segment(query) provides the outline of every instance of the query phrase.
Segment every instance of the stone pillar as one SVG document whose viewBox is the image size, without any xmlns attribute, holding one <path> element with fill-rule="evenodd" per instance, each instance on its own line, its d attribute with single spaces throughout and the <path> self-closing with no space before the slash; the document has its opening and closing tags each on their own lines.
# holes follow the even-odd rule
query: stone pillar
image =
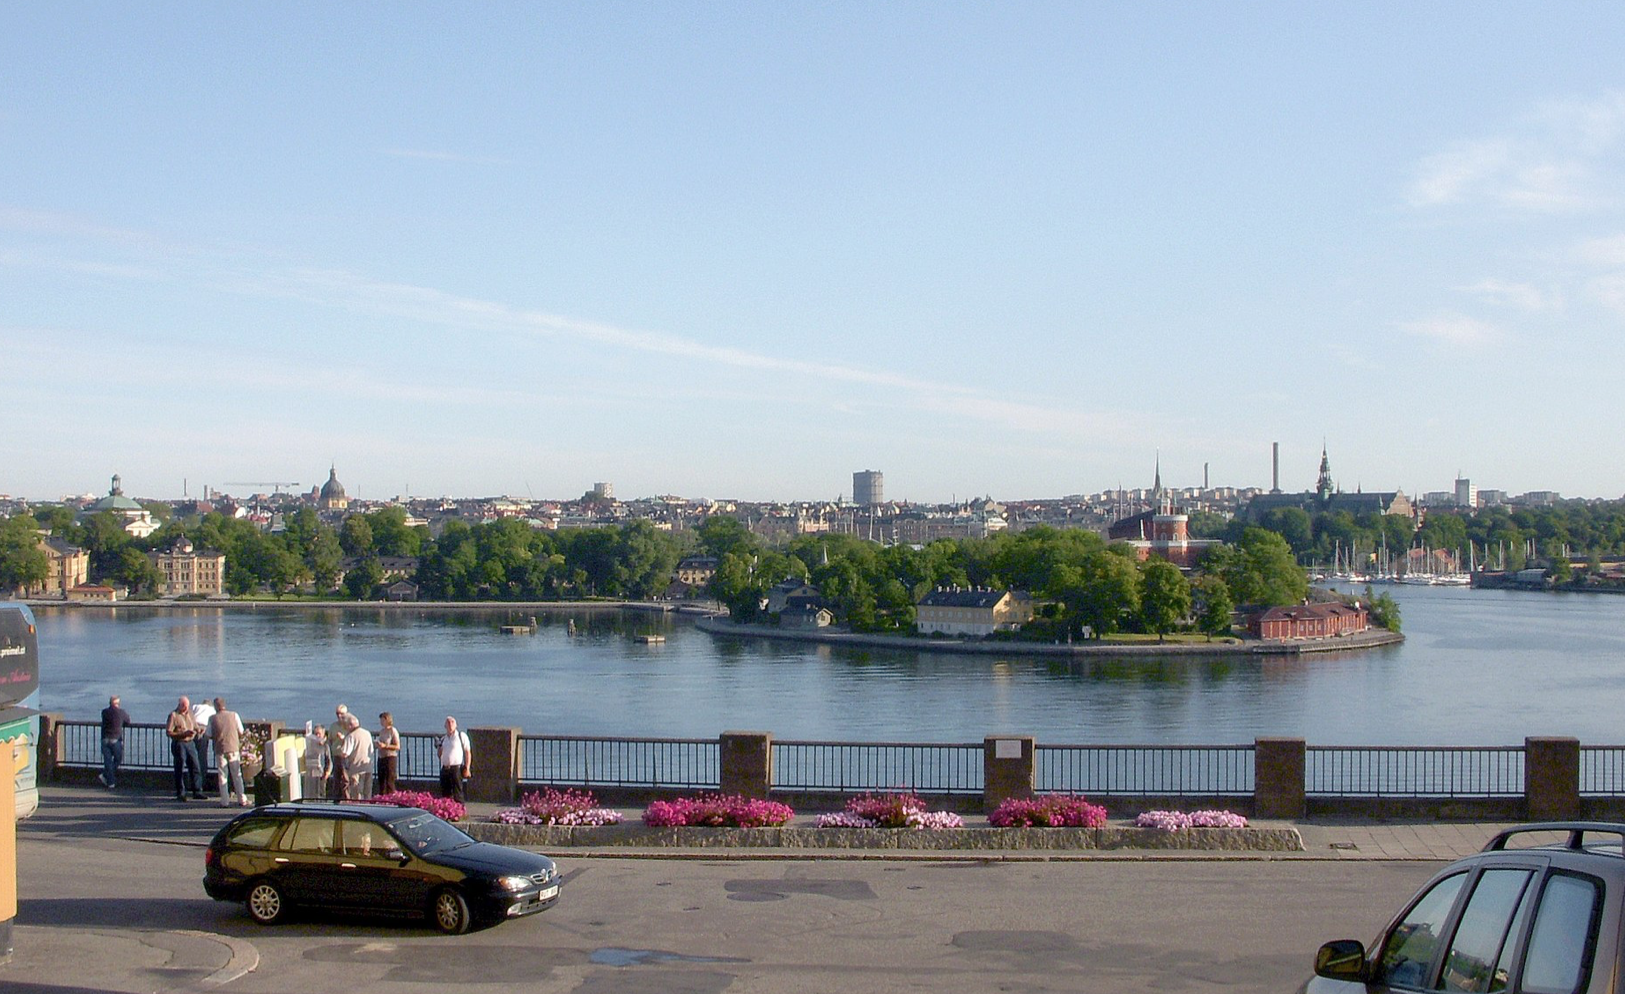
<svg viewBox="0 0 1625 994">
<path fill-rule="evenodd" d="M 1254 767 L 1254 817 L 1297 819 L 1305 815 L 1306 744 L 1302 739 L 1280 738 L 1257 738 L 1255 742 Z"/>
<path fill-rule="evenodd" d="M 471 802 L 510 804 L 517 800 L 519 787 L 520 755 L 519 742 L 520 728 L 472 728 L 467 730 L 472 751 L 471 776 L 465 787 L 466 799 Z"/>
<path fill-rule="evenodd" d="M 720 787 L 723 794 L 765 799 L 771 791 L 773 775 L 772 758 L 772 736 L 771 732 L 731 731 L 719 735 Z"/>
<path fill-rule="evenodd" d="M 991 812 L 1007 798 L 1025 798 L 1033 795 L 1035 786 L 1035 738 L 1031 736 L 1004 735 L 1000 736 L 989 735 L 984 738 L 984 784 L 983 801 L 984 811 Z"/>
<path fill-rule="evenodd" d="M 53 779 L 63 748 L 62 738 L 64 731 L 62 724 L 63 716 L 59 713 L 40 713 L 39 718 L 40 737 L 36 751 L 36 782 L 41 785 Z M 100 760 L 100 737 L 98 732 L 96 760 Z"/>
<path fill-rule="evenodd" d="M 1524 780 L 1525 788 L 1525 815 L 1529 820 L 1540 821 L 1573 820 L 1580 816 L 1579 779 L 1579 739 L 1562 737 L 1530 737 L 1525 740 Z"/>
</svg>

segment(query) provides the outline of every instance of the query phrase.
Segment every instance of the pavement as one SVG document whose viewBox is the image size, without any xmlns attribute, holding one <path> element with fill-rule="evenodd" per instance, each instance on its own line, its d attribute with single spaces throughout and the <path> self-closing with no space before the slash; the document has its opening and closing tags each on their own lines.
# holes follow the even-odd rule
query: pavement
<svg viewBox="0 0 1625 994">
<path fill-rule="evenodd" d="M 241 811 L 209 801 L 177 802 L 166 792 L 46 786 L 37 814 L 18 826 L 19 910 L 13 929 L 13 960 L 0 966 L 0 989 L 10 994 L 77 994 L 82 991 L 164 991 L 169 994 L 216 991 L 257 968 L 260 957 L 251 941 L 210 931 L 209 902 L 179 902 L 173 894 L 178 865 L 189 880 L 201 866 L 201 851 L 218 827 Z M 1337 821 L 1286 821 L 1304 840 L 1301 852 L 1249 852 L 1196 850 L 1028 851 L 954 851 L 729 849 L 727 860 L 953 862 L 1224 861 L 1447 861 L 1479 850 L 1504 823 Z M 716 861 L 718 849 L 616 849 L 558 850 L 551 854 L 572 858 Z M 82 853 L 118 870 L 111 876 L 63 873 L 63 854 Z M 71 893 L 31 894 L 31 886 L 67 877 Z M 141 908 L 150 900 L 167 908 L 163 922 L 143 925 Z M 128 854 L 144 852 L 167 868 L 146 873 Z M 470 817 L 483 820 L 496 810 L 496 805 L 471 805 Z"/>
</svg>

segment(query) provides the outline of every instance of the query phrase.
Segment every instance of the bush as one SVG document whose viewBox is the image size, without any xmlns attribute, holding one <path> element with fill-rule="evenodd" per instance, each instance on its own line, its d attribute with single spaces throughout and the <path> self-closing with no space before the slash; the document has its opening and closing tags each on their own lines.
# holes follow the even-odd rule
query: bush
<svg viewBox="0 0 1625 994">
<path fill-rule="evenodd" d="M 466 806 L 452 798 L 444 798 L 424 792 L 396 791 L 367 799 L 367 803 L 390 804 L 406 807 L 417 807 L 448 821 L 460 821 L 466 817 Z"/>
<path fill-rule="evenodd" d="M 996 827 L 1077 827 L 1096 828 L 1104 826 L 1107 812 L 1104 807 L 1090 803 L 1080 796 L 1065 794 L 1051 794 L 1028 798 L 1007 798 L 989 816 L 989 823 Z"/>
<path fill-rule="evenodd" d="M 951 812 L 930 812 L 922 799 L 910 793 L 897 792 L 882 794 L 866 794 L 848 800 L 842 812 L 822 815 L 817 819 L 817 827 L 946 829 L 963 827 L 962 818 Z"/>
<path fill-rule="evenodd" d="M 650 827 L 714 826 L 723 827 L 748 827 L 781 826 L 789 822 L 795 813 L 789 806 L 782 803 L 733 795 L 702 795 L 694 798 L 682 798 L 671 801 L 657 801 L 650 804 L 643 814 L 643 822 Z"/>
<path fill-rule="evenodd" d="M 540 793 L 533 792 L 523 796 L 520 807 L 500 809 L 491 819 L 499 823 L 577 826 L 596 826 L 618 824 L 623 819 L 619 812 L 600 807 L 595 796 L 590 791 L 560 790 L 549 788 Z"/>
<path fill-rule="evenodd" d="M 1193 828 L 1246 828 L 1249 822 L 1245 817 L 1225 810 L 1203 810 L 1189 813 L 1174 811 L 1154 810 L 1141 813 L 1134 822 L 1137 827 L 1157 829 L 1167 831 L 1175 831 Z"/>
</svg>

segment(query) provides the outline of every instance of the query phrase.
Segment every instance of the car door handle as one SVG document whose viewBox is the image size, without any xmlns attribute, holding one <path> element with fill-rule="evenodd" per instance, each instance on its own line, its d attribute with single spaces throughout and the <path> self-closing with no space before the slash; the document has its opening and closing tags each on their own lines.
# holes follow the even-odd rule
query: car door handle
<svg viewBox="0 0 1625 994">
<path fill-rule="evenodd" d="M 355 863 L 345 862 L 339 865 L 343 868 L 354 869 L 358 867 Z"/>
<path fill-rule="evenodd" d="M 285 864 L 289 862 L 288 858 L 282 857 L 275 857 L 274 862 L 281 864 Z"/>
</svg>

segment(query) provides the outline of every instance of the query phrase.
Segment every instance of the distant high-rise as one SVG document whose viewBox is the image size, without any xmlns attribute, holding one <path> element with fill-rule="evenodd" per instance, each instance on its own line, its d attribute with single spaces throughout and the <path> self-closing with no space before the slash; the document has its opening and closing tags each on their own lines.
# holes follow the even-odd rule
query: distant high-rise
<svg viewBox="0 0 1625 994">
<path fill-rule="evenodd" d="M 853 473 L 853 502 L 859 505 L 876 505 L 884 503 L 883 472 L 866 470 Z"/>
<path fill-rule="evenodd" d="M 613 483 L 609 482 L 595 482 L 592 487 L 591 492 L 594 498 L 598 500 L 609 500 L 613 499 L 614 490 Z"/>
<path fill-rule="evenodd" d="M 1455 481 L 1455 504 L 1460 507 L 1467 508 L 1476 508 L 1479 504 L 1479 489 L 1471 483 L 1470 479 L 1458 477 Z"/>
</svg>

